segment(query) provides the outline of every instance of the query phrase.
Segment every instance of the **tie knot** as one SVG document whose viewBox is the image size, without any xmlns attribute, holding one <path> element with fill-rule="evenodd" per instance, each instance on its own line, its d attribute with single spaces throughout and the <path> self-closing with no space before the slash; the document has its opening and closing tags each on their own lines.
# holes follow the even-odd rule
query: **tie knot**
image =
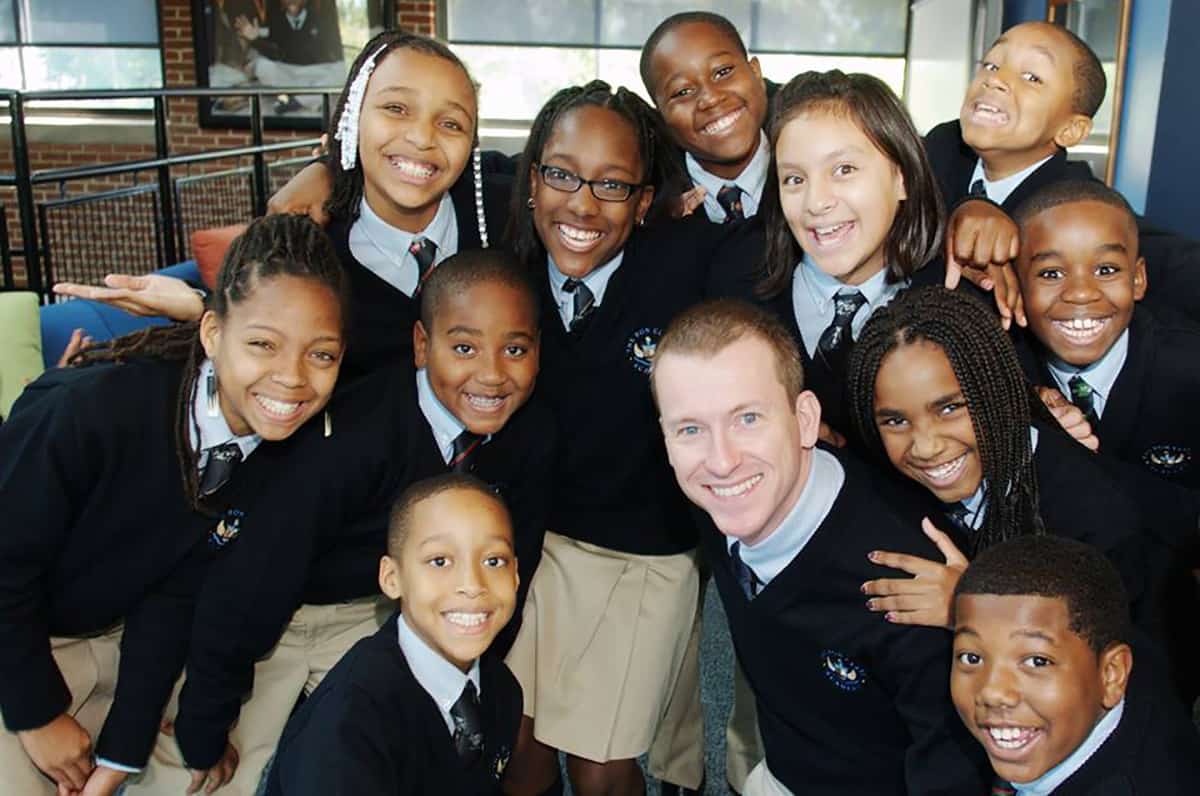
<svg viewBox="0 0 1200 796">
<path fill-rule="evenodd" d="M 742 191 L 738 184 L 724 184 L 717 193 L 717 201 L 726 214 L 726 222 L 745 220 L 741 197 Z"/>
<path fill-rule="evenodd" d="M 852 291 L 840 292 L 834 296 L 835 316 L 840 319 L 852 318 L 863 305 L 867 301 L 865 297 L 859 290 Z"/>
<path fill-rule="evenodd" d="M 449 466 L 453 472 L 464 472 L 470 470 L 472 457 L 484 438 L 478 434 L 465 430 L 453 440 L 451 458 Z"/>
<path fill-rule="evenodd" d="M 568 293 L 574 293 L 579 288 L 584 285 L 584 281 L 574 278 L 567 278 L 563 286 L 563 290 Z"/>
<path fill-rule="evenodd" d="M 1075 375 L 1069 379 L 1068 384 L 1073 400 L 1087 400 L 1092 398 L 1093 392 L 1092 386 L 1081 376 Z"/>
<path fill-rule="evenodd" d="M 970 196 L 979 196 L 986 197 L 987 195 L 986 187 L 984 179 L 980 178 L 973 181 L 968 192 Z"/>
<path fill-rule="evenodd" d="M 214 493 L 228 482 L 236 465 L 242 460 L 242 451 L 235 442 L 228 442 L 207 449 L 208 458 L 201 474 L 199 489 L 199 497 L 206 497 Z"/>
</svg>

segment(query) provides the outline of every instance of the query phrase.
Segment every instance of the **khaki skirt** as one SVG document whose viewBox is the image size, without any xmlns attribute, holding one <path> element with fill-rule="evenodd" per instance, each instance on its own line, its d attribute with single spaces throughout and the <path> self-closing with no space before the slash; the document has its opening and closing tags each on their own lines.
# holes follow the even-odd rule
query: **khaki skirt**
<svg viewBox="0 0 1200 796">
<path fill-rule="evenodd" d="M 695 552 L 661 556 L 648 556 L 623 553 L 546 532 L 542 558 L 530 588 L 519 633 L 506 660 L 524 691 L 524 714 L 534 719 L 534 735 L 539 741 L 567 753 L 596 762 L 633 758 L 647 752 L 674 688 L 686 650 L 698 602 L 698 575 Z"/>
</svg>

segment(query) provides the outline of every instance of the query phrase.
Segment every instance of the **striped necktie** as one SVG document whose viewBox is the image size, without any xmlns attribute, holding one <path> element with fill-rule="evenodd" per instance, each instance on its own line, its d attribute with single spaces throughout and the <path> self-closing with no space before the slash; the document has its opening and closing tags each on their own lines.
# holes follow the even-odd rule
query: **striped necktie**
<svg viewBox="0 0 1200 796">
<path fill-rule="evenodd" d="M 568 278 L 562 287 L 564 291 L 573 295 L 573 314 L 570 323 L 570 331 L 575 332 L 584 320 L 591 314 L 595 306 L 593 293 L 582 280 Z"/>
<path fill-rule="evenodd" d="M 238 445 L 232 441 L 208 449 L 208 458 L 206 464 L 201 473 L 198 492 L 201 498 L 208 497 L 217 491 L 229 481 L 236 466 L 242 459 L 242 453 Z"/>
<path fill-rule="evenodd" d="M 865 297 L 859 290 L 839 292 L 834 298 L 835 315 L 829 326 L 823 331 L 818 343 L 818 352 L 832 371 L 837 374 L 844 369 L 846 357 L 852 344 L 852 322 L 859 309 L 867 302 Z"/>
<path fill-rule="evenodd" d="M 484 437 L 469 431 L 464 430 L 453 440 L 451 458 L 448 465 L 452 471 L 457 473 L 470 472 L 473 458 Z"/>
<path fill-rule="evenodd" d="M 723 186 L 717 193 L 717 201 L 727 215 L 723 223 L 728 223 L 745 220 L 745 216 L 741 198 L 742 190 L 738 185 L 730 183 Z"/>
<path fill-rule="evenodd" d="M 416 237 L 409 247 L 409 252 L 414 258 L 418 267 L 418 282 L 414 298 L 419 294 L 423 285 L 434 270 L 437 251 L 437 245 L 430 239 L 423 237 Z"/>
<path fill-rule="evenodd" d="M 1092 425 L 1094 430 L 1099 421 L 1099 417 L 1095 405 L 1094 388 L 1082 377 L 1077 374 L 1069 379 L 1068 384 L 1071 402 L 1082 411 L 1087 421 Z"/>
</svg>

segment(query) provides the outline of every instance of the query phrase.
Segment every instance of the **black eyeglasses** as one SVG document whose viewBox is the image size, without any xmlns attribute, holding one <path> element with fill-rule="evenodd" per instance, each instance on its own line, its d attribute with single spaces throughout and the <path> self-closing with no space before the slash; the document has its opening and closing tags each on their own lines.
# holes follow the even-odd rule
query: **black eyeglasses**
<svg viewBox="0 0 1200 796">
<path fill-rule="evenodd" d="M 609 178 L 594 180 L 586 180 L 571 171 L 551 165 L 537 164 L 536 168 L 544 184 L 553 189 L 569 193 L 577 192 L 585 183 L 597 200 L 611 202 L 623 202 L 628 200 L 636 190 L 645 187 L 641 184 L 633 184 L 619 180 Z"/>
</svg>

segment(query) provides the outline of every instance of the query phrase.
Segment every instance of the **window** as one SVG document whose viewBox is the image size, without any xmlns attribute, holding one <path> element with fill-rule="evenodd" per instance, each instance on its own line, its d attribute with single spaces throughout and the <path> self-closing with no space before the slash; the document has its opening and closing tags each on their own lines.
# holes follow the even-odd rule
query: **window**
<svg viewBox="0 0 1200 796">
<path fill-rule="evenodd" d="M 25 90 L 155 88 L 163 84 L 157 3 L 148 0 L 0 0 L 0 88 Z"/>
<path fill-rule="evenodd" d="M 708 9 L 726 16 L 738 27 L 751 53 L 759 57 L 765 76 L 781 82 L 808 68 L 871 72 L 884 80 L 899 94 L 903 88 L 909 0 L 728 0 L 720 3 L 685 0 L 444 0 L 445 37 L 478 79 L 482 79 L 481 116 L 493 120 L 530 120 L 550 94 L 562 87 L 598 78 L 634 89 L 645 96 L 638 70 L 640 48 L 652 30 L 668 15 L 687 10 Z"/>
</svg>

